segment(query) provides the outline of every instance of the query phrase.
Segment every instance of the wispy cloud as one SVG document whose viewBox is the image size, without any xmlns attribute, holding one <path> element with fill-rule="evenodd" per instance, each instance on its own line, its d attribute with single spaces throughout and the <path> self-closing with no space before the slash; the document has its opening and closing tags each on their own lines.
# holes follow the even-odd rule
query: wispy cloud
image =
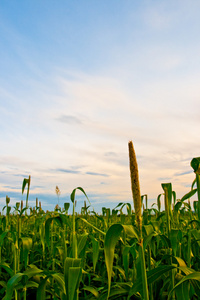
<svg viewBox="0 0 200 300">
<path fill-rule="evenodd" d="M 66 115 L 62 115 L 55 120 L 57 120 L 63 123 L 70 124 L 82 124 L 82 121 L 78 118 L 74 116 Z"/>
<path fill-rule="evenodd" d="M 80 172 L 76 170 L 65 169 L 59 168 L 55 170 L 51 170 L 53 171 L 65 173 L 75 174 L 79 174 Z"/>
<path fill-rule="evenodd" d="M 87 175 L 98 176 L 109 177 L 109 175 L 108 174 L 104 174 L 95 172 L 86 172 Z"/>
<path fill-rule="evenodd" d="M 20 188 L 18 187 L 8 186 L 4 185 L 3 187 L 4 189 L 13 190 L 20 190 Z"/>
<path fill-rule="evenodd" d="M 117 155 L 117 153 L 115 152 L 110 152 L 112 151 L 108 152 L 105 152 L 104 155 L 110 157 L 116 157 Z"/>
<path fill-rule="evenodd" d="M 189 171 L 187 171 L 179 173 L 175 173 L 174 176 L 181 176 L 193 173 L 193 171 L 191 170 Z"/>
<path fill-rule="evenodd" d="M 168 182 L 172 179 L 169 177 L 160 177 L 156 179 L 160 180 L 158 181 L 163 181 L 164 183 L 164 181 Z"/>
</svg>

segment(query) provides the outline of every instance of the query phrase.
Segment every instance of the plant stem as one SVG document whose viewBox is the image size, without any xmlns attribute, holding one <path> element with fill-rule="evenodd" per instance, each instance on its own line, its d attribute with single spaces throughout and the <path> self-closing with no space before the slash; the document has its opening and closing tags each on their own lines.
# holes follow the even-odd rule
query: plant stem
<svg viewBox="0 0 200 300">
<path fill-rule="evenodd" d="M 197 187 L 198 201 L 198 219 L 200 222 L 200 176 L 197 172 L 196 174 L 196 179 Z"/>
<path fill-rule="evenodd" d="M 141 270 L 142 278 L 143 294 L 144 300 L 149 300 L 149 296 L 147 280 L 146 269 L 145 259 L 144 252 L 143 244 L 143 240 L 141 240 L 141 242 L 139 244 L 139 255 L 141 262 Z"/>
<path fill-rule="evenodd" d="M 73 212 L 72 227 L 72 244 L 73 254 L 73 258 L 77 258 L 78 257 L 77 252 L 77 242 L 75 228 L 75 202 L 73 202 Z"/>
</svg>

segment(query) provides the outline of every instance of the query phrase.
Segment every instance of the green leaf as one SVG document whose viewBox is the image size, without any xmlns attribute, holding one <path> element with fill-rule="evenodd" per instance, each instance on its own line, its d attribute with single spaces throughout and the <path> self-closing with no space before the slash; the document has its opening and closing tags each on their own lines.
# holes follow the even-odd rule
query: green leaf
<svg viewBox="0 0 200 300">
<path fill-rule="evenodd" d="M 159 236 L 158 234 L 159 240 L 160 238 L 163 243 L 165 247 L 170 248 L 171 248 L 171 243 L 167 236 L 165 235 L 159 234 Z"/>
<path fill-rule="evenodd" d="M 49 278 L 49 276 L 46 277 L 41 281 L 37 290 L 37 300 L 42 300 L 46 299 L 46 288 L 47 282 Z"/>
<path fill-rule="evenodd" d="M 99 232 L 100 233 L 105 236 L 107 234 L 96 227 L 92 224 L 87 221 L 86 219 L 82 218 L 80 219 L 87 224 L 95 230 Z"/>
<path fill-rule="evenodd" d="M 92 247 L 93 261 L 93 265 L 94 271 L 95 273 L 96 265 L 98 260 L 99 254 L 100 244 L 98 240 L 92 236 L 91 238 L 92 240 Z"/>
<path fill-rule="evenodd" d="M 192 190 L 183 196 L 180 201 L 182 202 L 193 196 L 197 191 L 197 188 L 196 188 Z"/>
<path fill-rule="evenodd" d="M 176 192 L 174 191 L 172 191 L 172 194 L 174 202 L 173 201 L 174 205 L 176 202 Z"/>
<path fill-rule="evenodd" d="M 200 281 L 200 272 L 194 272 L 192 273 L 191 273 L 187 275 L 174 286 L 174 287 L 170 292 L 168 298 L 169 299 L 172 292 L 179 286 L 183 283 L 189 280 L 195 280 Z"/>
<path fill-rule="evenodd" d="M 59 273 L 55 273 L 51 274 L 51 275 L 53 279 L 54 279 L 60 288 L 61 291 L 66 295 L 65 283 L 63 274 Z"/>
<path fill-rule="evenodd" d="M 80 281 L 82 273 L 82 271 L 81 267 L 71 267 L 69 268 L 68 283 L 68 298 L 69 300 L 73 300 L 78 299 L 74 296 L 76 296 L 77 290 L 79 286 Z"/>
<path fill-rule="evenodd" d="M 177 243 L 177 239 L 179 231 L 178 229 L 171 229 L 170 236 L 170 240 L 172 249 L 175 256 L 176 256 L 177 246 L 178 246 Z"/>
<path fill-rule="evenodd" d="M 175 266 L 169 265 L 161 265 L 163 266 L 158 266 L 158 267 L 147 272 L 147 275 L 148 285 L 151 284 L 163 276 L 163 274 L 164 274 L 170 271 L 175 268 Z M 142 290 L 142 279 L 140 276 L 134 283 L 131 289 L 130 288 L 128 299 L 137 292 L 141 292 Z"/>
<path fill-rule="evenodd" d="M 158 235 L 158 233 L 154 231 L 155 232 L 150 233 L 148 236 L 144 237 L 143 244 L 144 250 L 145 250 L 147 246 L 150 242 L 152 238 L 153 237 Z"/>
<path fill-rule="evenodd" d="M 122 225 L 127 237 L 132 238 L 136 238 L 137 240 L 139 239 L 138 234 L 134 227 L 131 225 Z"/>
<path fill-rule="evenodd" d="M 71 273 L 76 273 L 76 276 L 79 276 L 79 271 L 70 271 L 71 269 L 76 268 L 80 268 L 81 263 L 81 259 L 79 259 L 67 257 L 65 260 L 64 265 L 64 273 L 65 289 L 67 294 L 69 295 L 70 286 L 69 285 L 69 278 L 71 275 Z M 80 278 L 76 278 L 76 282 L 77 284 L 78 282 L 77 280 Z"/>
<path fill-rule="evenodd" d="M 160 212 L 161 208 L 161 200 L 160 199 L 163 194 L 159 194 L 157 198 L 157 203 L 158 209 Z"/>
<path fill-rule="evenodd" d="M 99 298 L 99 292 L 97 291 L 98 290 L 91 286 L 85 286 L 84 285 L 83 290 L 85 290 L 91 293 L 97 298 Z"/>
<path fill-rule="evenodd" d="M 53 222 L 54 220 L 57 224 L 59 226 L 62 228 L 63 228 L 63 219 L 61 217 L 61 213 L 60 215 L 53 218 Z"/>
<path fill-rule="evenodd" d="M 69 226 L 70 228 L 71 225 L 69 220 L 69 216 L 64 214 L 59 214 L 59 216 L 61 220 L 61 226 L 63 227 L 64 224 Z"/>
<path fill-rule="evenodd" d="M 121 202 L 114 208 L 114 210 L 119 207 L 123 205 L 125 203 Z"/>
<path fill-rule="evenodd" d="M 162 183 L 161 185 L 165 193 L 166 193 L 166 190 L 168 195 L 168 196 L 166 200 L 168 201 L 169 212 L 171 211 L 172 199 L 172 184 L 170 183 Z"/>
<path fill-rule="evenodd" d="M 71 203 L 67 202 L 65 203 L 64 204 L 64 208 L 67 213 L 70 206 L 70 204 Z"/>
<path fill-rule="evenodd" d="M 22 242 L 23 256 L 23 260 L 25 264 L 25 268 L 27 267 L 28 261 L 28 254 L 32 247 L 33 242 L 32 239 L 32 238 L 27 237 L 24 237 L 20 238 L 20 240 L 21 244 Z"/>
<path fill-rule="evenodd" d="M 196 157 L 198 158 L 193 158 L 191 162 L 191 166 L 194 170 L 194 172 L 199 174 L 200 170 L 200 157 Z"/>
<path fill-rule="evenodd" d="M 26 207 L 24 208 L 20 211 L 20 218 L 22 216 L 24 212 L 29 208 Z"/>
<path fill-rule="evenodd" d="M 28 276 L 23 274 L 24 273 L 18 273 L 14 275 L 8 280 L 6 290 L 5 300 L 11 300 L 12 298 L 13 292 L 17 284 L 21 281 L 23 277 L 27 277 L 28 279 Z"/>
<path fill-rule="evenodd" d="M 122 232 L 124 229 L 122 225 L 120 224 L 113 224 L 108 230 L 106 234 L 104 246 L 105 260 L 107 270 L 108 278 L 108 298 L 109 298 L 111 283 L 111 279 L 113 264 L 114 256 L 114 252 L 116 244 L 120 237 Z"/>
<path fill-rule="evenodd" d="M 45 223 L 45 239 L 48 247 L 50 247 L 50 226 L 53 220 L 53 217 L 51 217 L 47 219 Z"/>
<path fill-rule="evenodd" d="M 189 282 L 185 282 L 187 283 L 181 284 L 176 288 L 175 293 L 177 297 L 177 299 L 184 300 L 189 300 L 191 299 L 189 295 Z"/>
<path fill-rule="evenodd" d="M 174 258 L 177 262 L 180 268 L 181 267 L 187 267 L 185 262 L 182 258 L 174 256 Z"/>
<path fill-rule="evenodd" d="M 10 276 L 11 278 L 14 274 L 14 272 L 7 263 L 1 263 L 0 266 L 0 268 L 3 268 Z"/>
<path fill-rule="evenodd" d="M 40 269 L 33 265 L 29 265 L 30 267 L 30 268 L 24 271 L 23 274 L 28 276 L 28 278 L 30 278 L 37 275 L 41 274 L 41 273 L 44 271 Z"/>
<path fill-rule="evenodd" d="M 145 233 L 147 236 L 154 232 L 154 229 L 152 225 L 150 224 L 148 225 L 143 225 L 143 226 Z"/>
<path fill-rule="evenodd" d="M 109 299 L 115 300 L 116 299 L 124 299 L 125 296 L 127 299 L 128 294 L 128 290 L 117 286 L 113 286 L 110 291 L 110 294 Z M 100 295 L 99 300 L 104 300 L 108 299 L 107 296 L 107 294 L 103 293 L 105 294 Z M 142 299 L 140 298 L 134 298 L 137 299 Z"/>
<path fill-rule="evenodd" d="M 77 250 L 78 254 L 78 256 L 79 256 L 81 252 L 84 248 L 86 244 L 88 236 L 88 233 L 85 233 L 80 236 L 79 237 L 77 242 L 78 242 Z"/>
<path fill-rule="evenodd" d="M 22 185 L 22 194 L 23 194 L 27 183 L 28 185 L 29 183 L 29 179 L 24 178 Z"/>
<path fill-rule="evenodd" d="M 181 207 L 182 206 L 182 202 L 180 201 L 179 201 L 175 204 L 174 209 L 174 211 L 177 213 Z"/>
<path fill-rule="evenodd" d="M 148 282 L 148 284 L 150 284 L 159 279 L 164 273 L 168 272 L 173 269 L 177 268 L 176 267 L 172 265 L 160 265 L 162 266 L 158 266 L 158 267 L 147 272 Z"/>
<path fill-rule="evenodd" d="M 116 244 L 119 239 L 120 238 L 123 231 L 130 237 L 133 238 L 137 238 L 138 240 L 138 236 L 133 226 L 129 225 L 113 224 L 108 230 L 106 234 L 104 246 L 105 260 L 107 270 L 108 278 L 108 298 L 109 296 L 111 284 L 111 279 L 113 264 L 114 256 L 114 252 Z"/>
<path fill-rule="evenodd" d="M 193 206 L 196 214 L 197 212 L 198 214 L 198 201 L 193 201 Z"/>
<path fill-rule="evenodd" d="M 3 232 L 0 236 L 0 247 L 4 246 L 3 245 L 4 239 L 8 233 L 10 231 L 7 230 Z"/>
<path fill-rule="evenodd" d="M 129 264 L 129 254 L 131 246 L 127 245 L 126 245 L 123 250 L 122 256 L 123 258 L 123 265 L 125 272 L 126 280 L 128 280 L 128 276 Z"/>
<path fill-rule="evenodd" d="M 72 192 L 70 196 L 72 202 L 73 204 L 75 200 L 75 196 L 76 190 L 78 190 L 82 191 L 84 195 L 85 195 L 87 199 L 90 204 L 91 205 L 90 201 L 87 195 L 82 187 L 78 187 L 76 188 L 72 191 Z"/>
<path fill-rule="evenodd" d="M 196 178 L 195 178 L 192 183 L 191 188 L 191 190 L 193 190 L 196 183 Z"/>
<path fill-rule="evenodd" d="M 166 216 L 165 212 L 161 212 L 157 218 L 156 217 L 156 221 L 158 221 L 162 218 Z"/>
</svg>

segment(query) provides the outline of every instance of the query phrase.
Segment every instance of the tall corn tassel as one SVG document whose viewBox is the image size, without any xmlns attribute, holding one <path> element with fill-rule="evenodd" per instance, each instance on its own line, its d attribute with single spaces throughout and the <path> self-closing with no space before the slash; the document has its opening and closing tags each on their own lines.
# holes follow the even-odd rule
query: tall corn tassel
<svg viewBox="0 0 200 300">
<path fill-rule="evenodd" d="M 147 279 L 146 268 L 145 258 L 143 245 L 142 230 L 142 223 L 141 208 L 142 204 L 140 190 L 139 180 L 138 167 L 135 153 L 132 141 L 131 140 L 128 144 L 129 148 L 129 156 L 130 170 L 131 184 L 133 199 L 135 211 L 136 220 L 139 233 L 139 244 L 138 242 L 139 250 L 139 261 L 141 268 L 141 274 L 143 290 L 143 299 L 145 300 L 149 300 L 149 295 Z"/>
<path fill-rule="evenodd" d="M 133 199 L 135 212 L 136 220 L 140 238 L 141 238 L 142 234 L 142 227 L 141 208 L 141 198 L 139 180 L 138 166 L 137 163 L 136 156 L 133 145 L 132 141 L 131 140 L 128 144 L 129 148 L 129 158 L 130 170 L 131 184 Z"/>
</svg>

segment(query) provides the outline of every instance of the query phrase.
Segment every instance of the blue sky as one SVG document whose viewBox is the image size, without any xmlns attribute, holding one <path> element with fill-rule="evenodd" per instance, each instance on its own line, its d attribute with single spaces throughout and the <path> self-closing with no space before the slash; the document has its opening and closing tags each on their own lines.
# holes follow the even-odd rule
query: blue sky
<svg viewBox="0 0 200 300">
<path fill-rule="evenodd" d="M 132 202 L 128 161 L 128 141 L 133 140 L 138 161 L 142 194 L 148 194 L 150 205 L 155 202 L 156 196 L 162 192 L 161 183 L 171 181 L 179 199 L 188 191 L 194 178 L 190 165 L 191 158 L 200 156 L 199 144 L 200 79 L 200 41 L 199 34 L 200 22 L 199 15 L 200 1 L 124 1 L 120 0 L 100 1 L 37 1 L 9 1 L 1 0 L 0 7 L 0 144 L 0 208 L 4 205 L 6 195 L 10 196 L 12 205 L 26 197 L 21 195 L 21 186 L 24 177 L 31 175 L 30 205 L 34 205 L 34 200 L 37 195 L 45 209 L 53 209 L 57 202 L 54 186 L 58 185 L 61 191 L 60 204 L 70 201 L 69 196 L 73 189 L 79 186 L 84 188 L 96 210 L 104 206 L 113 208 L 120 202 Z M 80 207 L 84 198 L 78 193 Z"/>
</svg>

